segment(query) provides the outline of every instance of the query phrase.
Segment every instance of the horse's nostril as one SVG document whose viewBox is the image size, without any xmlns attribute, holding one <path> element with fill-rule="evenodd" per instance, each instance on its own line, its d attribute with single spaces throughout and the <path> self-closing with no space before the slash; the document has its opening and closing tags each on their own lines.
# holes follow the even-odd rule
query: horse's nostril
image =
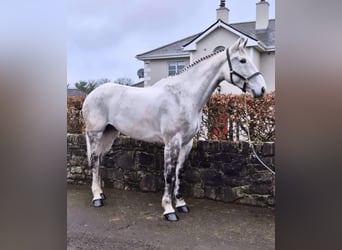
<svg viewBox="0 0 342 250">
<path fill-rule="evenodd" d="M 265 92 L 265 88 L 263 86 L 261 89 L 262 94 L 266 93 Z"/>
</svg>

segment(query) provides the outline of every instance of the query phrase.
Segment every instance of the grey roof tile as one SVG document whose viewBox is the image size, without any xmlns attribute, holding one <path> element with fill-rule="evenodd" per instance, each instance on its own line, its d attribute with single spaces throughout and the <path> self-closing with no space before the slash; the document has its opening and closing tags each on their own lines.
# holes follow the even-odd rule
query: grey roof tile
<svg viewBox="0 0 342 250">
<path fill-rule="evenodd" d="M 247 22 L 231 24 L 229 25 L 240 31 L 260 41 L 265 45 L 270 48 L 275 48 L 275 19 L 271 19 L 270 21 L 269 19 L 269 25 L 267 29 L 265 30 L 255 30 L 255 21 L 253 22 Z"/>
</svg>

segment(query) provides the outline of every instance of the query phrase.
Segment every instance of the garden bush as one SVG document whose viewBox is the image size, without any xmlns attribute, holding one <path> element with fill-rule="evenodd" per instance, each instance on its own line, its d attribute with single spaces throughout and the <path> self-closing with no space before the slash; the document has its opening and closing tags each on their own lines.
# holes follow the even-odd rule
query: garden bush
<svg viewBox="0 0 342 250">
<path fill-rule="evenodd" d="M 81 115 L 82 106 L 85 96 L 70 96 L 72 97 L 67 97 L 67 133 L 79 134 L 84 132 L 84 124 L 82 114 Z"/>
<path fill-rule="evenodd" d="M 212 95 L 203 109 L 201 128 L 195 139 L 224 140 L 240 141 L 247 139 L 247 124 L 249 124 L 250 137 L 252 141 L 258 142 L 275 141 L 275 93 L 273 92 L 259 99 L 255 99 L 248 95 L 236 95 L 216 94 Z M 84 122 L 81 113 L 82 106 L 85 96 L 67 97 L 67 133 L 84 133 Z"/>
<path fill-rule="evenodd" d="M 249 124 L 249 129 L 251 140 L 260 142 L 273 141 L 275 140 L 275 93 L 273 92 L 264 96 L 263 98 L 255 99 L 248 95 L 236 95 L 216 94 L 212 95 L 203 110 L 202 125 L 198 137 L 214 140 L 237 140 L 235 141 L 246 140 L 248 137 L 247 130 Z"/>
</svg>

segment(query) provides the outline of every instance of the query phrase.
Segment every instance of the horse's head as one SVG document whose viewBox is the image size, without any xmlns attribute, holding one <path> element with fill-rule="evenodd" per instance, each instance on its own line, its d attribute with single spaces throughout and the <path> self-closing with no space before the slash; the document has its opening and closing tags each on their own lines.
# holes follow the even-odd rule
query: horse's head
<svg viewBox="0 0 342 250">
<path fill-rule="evenodd" d="M 255 98 L 263 96 L 266 90 L 266 86 L 265 81 L 263 77 L 254 64 L 250 59 L 245 48 L 247 43 L 247 39 L 239 38 L 231 47 L 226 49 L 228 65 L 225 71 L 225 79 L 232 84 L 240 88 L 244 92 L 248 92 L 252 94 Z"/>
</svg>

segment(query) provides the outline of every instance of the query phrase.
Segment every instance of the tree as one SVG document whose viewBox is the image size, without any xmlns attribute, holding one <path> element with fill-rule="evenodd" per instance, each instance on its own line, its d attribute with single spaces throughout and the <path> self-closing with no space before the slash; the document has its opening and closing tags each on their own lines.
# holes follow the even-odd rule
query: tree
<svg viewBox="0 0 342 250">
<path fill-rule="evenodd" d="M 105 83 L 113 82 L 109 79 L 107 78 L 103 78 L 96 80 L 80 81 L 76 83 L 75 82 L 75 87 L 80 90 L 83 91 L 88 94 L 92 91 L 97 87 Z M 120 77 L 122 78 L 117 78 L 114 82 L 115 83 L 123 85 L 131 85 L 134 83 L 132 79 L 124 77 Z"/>
<path fill-rule="evenodd" d="M 132 79 L 125 77 L 119 77 L 121 78 L 117 78 L 114 82 L 118 84 L 125 85 L 132 85 L 134 83 Z"/>
<path fill-rule="evenodd" d="M 86 82 L 88 81 L 80 81 L 76 83 L 75 82 L 75 87 L 80 90 L 83 91 L 88 94 L 97 87 L 95 83 L 90 81 Z"/>
<path fill-rule="evenodd" d="M 111 81 L 111 80 L 106 78 L 103 78 L 96 80 L 80 81 L 76 83 L 75 82 L 75 87 L 80 90 L 83 91 L 88 94 L 92 91 L 97 87 L 103 84 Z"/>
<path fill-rule="evenodd" d="M 109 83 L 112 81 L 110 79 L 106 78 L 103 78 L 99 79 L 95 81 L 97 85 L 98 86 L 105 83 Z"/>
</svg>

